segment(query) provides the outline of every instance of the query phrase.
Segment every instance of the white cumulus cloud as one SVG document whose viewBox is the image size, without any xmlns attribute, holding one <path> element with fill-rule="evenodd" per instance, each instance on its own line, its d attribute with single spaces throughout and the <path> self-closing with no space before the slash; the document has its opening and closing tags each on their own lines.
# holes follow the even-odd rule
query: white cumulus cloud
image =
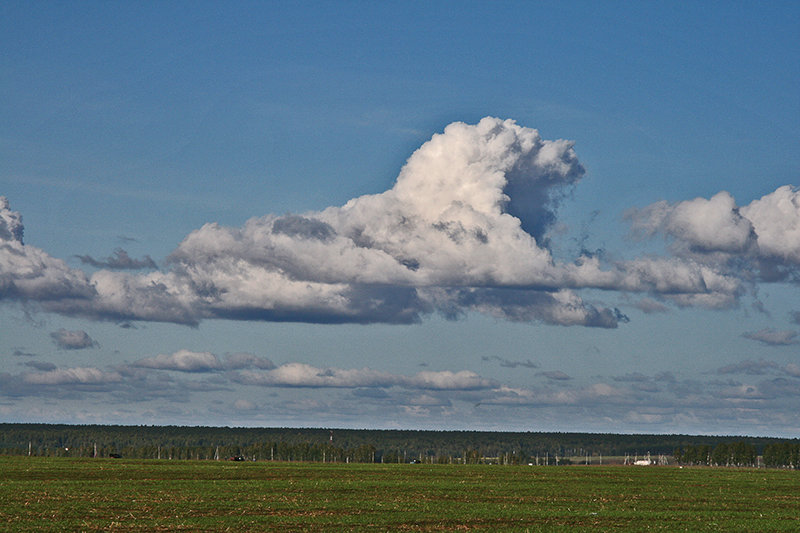
<svg viewBox="0 0 800 533">
<path fill-rule="evenodd" d="M 651 301 L 718 308 L 734 306 L 754 275 L 768 281 L 797 276 L 800 265 L 800 207 L 797 189 L 786 186 L 740 209 L 728 193 L 672 204 L 661 202 L 628 213 L 635 230 L 646 236 L 662 233 L 673 241 L 672 257 L 644 257 L 608 264 L 590 255 L 563 262 L 554 259 L 548 245 L 560 202 L 585 173 L 569 140 L 543 140 L 537 130 L 489 116 L 476 124 L 452 123 L 411 154 L 389 191 L 360 197 L 317 212 L 251 218 L 241 228 L 209 223 L 189 234 L 169 257 L 163 270 L 123 273 L 122 268 L 156 267 L 152 260 L 133 260 L 122 251 L 104 261 L 85 261 L 102 269 L 88 275 L 22 242 L 22 218 L 0 199 L 0 299 L 37 303 L 45 311 L 119 322 L 160 321 L 194 325 L 211 318 L 322 323 L 414 323 L 435 312 L 454 319 L 473 311 L 513 321 L 612 328 L 628 318 L 612 306 L 582 298 L 582 289 L 644 293 Z"/>
<path fill-rule="evenodd" d="M 737 206 L 732 196 L 724 190 L 708 200 L 701 198 L 671 204 L 661 201 L 641 209 L 629 211 L 627 215 L 632 222 L 635 232 L 648 236 L 661 233 L 673 239 L 673 253 L 680 257 L 687 257 L 715 268 L 718 272 L 738 276 L 744 279 L 758 278 L 766 281 L 797 280 L 800 276 L 800 190 L 787 184 L 745 206 Z"/>
<path fill-rule="evenodd" d="M 800 264 L 800 189 L 787 185 L 779 188 L 774 192 L 752 202 L 740 210 L 743 216 L 750 220 L 758 239 L 759 255 L 781 259 L 796 266 Z"/>
</svg>

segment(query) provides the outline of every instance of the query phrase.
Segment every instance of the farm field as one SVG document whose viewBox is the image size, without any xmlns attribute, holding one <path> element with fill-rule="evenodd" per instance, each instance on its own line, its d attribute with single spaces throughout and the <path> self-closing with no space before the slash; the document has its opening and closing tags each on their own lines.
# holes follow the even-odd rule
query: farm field
<svg viewBox="0 0 800 533">
<path fill-rule="evenodd" d="M 590 466 L 535 467 L 531 466 L 376 464 L 344 464 L 13 457 L 0 457 L 0 531 L 395 531 L 444 531 L 467 530 L 500 531 L 648 531 L 800 531 L 800 472 L 787 470 L 706 468 Z"/>
</svg>

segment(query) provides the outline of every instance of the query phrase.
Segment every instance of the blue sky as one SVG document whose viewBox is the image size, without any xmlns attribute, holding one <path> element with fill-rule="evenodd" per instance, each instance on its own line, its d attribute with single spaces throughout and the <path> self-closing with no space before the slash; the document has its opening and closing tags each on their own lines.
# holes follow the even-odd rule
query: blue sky
<svg viewBox="0 0 800 533">
<path fill-rule="evenodd" d="M 0 19 L 0 221 L 0 420 L 40 422 L 710 433 L 795 436 L 800 432 L 800 196 L 798 190 L 800 107 L 800 9 L 795 2 L 601 3 L 596 2 L 278 3 L 2 3 Z"/>
</svg>

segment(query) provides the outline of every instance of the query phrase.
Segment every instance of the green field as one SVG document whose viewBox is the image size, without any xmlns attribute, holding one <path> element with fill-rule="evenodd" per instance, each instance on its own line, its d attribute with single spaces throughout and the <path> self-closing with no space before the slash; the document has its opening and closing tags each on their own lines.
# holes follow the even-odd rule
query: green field
<svg viewBox="0 0 800 533">
<path fill-rule="evenodd" d="M 393 531 L 397 530 L 428 531 L 482 530 L 487 531 L 615 530 L 712 531 L 800 531 L 800 471 L 710 468 L 561 466 L 557 467 L 470 465 L 348 464 L 136 460 L 0 457 L 0 531 Z"/>
</svg>

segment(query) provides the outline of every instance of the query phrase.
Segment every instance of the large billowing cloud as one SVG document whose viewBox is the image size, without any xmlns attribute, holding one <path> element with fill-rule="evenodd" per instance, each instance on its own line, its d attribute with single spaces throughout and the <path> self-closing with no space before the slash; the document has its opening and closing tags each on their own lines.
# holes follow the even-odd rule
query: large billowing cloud
<svg viewBox="0 0 800 533">
<path fill-rule="evenodd" d="M 584 175 L 569 141 L 543 141 L 535 130 L 521 127 L 512 122 L 486 118 L 474 126 L 455 122 L 416 151 L 404 166 L 393 188 L 381 194 L 358 197 L 341 207 L 333 207 L 317 213 L 250 219 L 242 229 L 209 224 L 189 235 L 172 255 L 172 267 L 204 295 L 205 310 L 214 316 L 276 320 L 412 322 L 433 311 L 485 310 L 512 318 L 556 323 L 615 326 L 614 312 L 584 305 L 578 296 L 561 288 L 576 274 L 554 264 L 550 252 L 537 242 L 554 218 L 554 210 L 563 191 Z M 526 289 L 527 295 L 497 289 Z"/>
<path fill-rule="evenodd" d="M 111 269 L 145 266 L 120 253 L 105 261 L 86 261 L 106 268 L 89 276 L 22 242 L 21 218 L 2 200 L 0 214 L 0 298 L 35 301 L 48 311 L 117 321 L 146 320 L 195 324 L 206 318 L 333 323 L 412 323 L 433 312 L 453 318 L 475 311 L 508 320 L 611 328 L 628 319 L 615 308 L 584 301 L 579 292 L 586 288 L 643 293 L 683 306 L 728 307 L 743 293 L 742 278 L 725 263 L 725 258 L 742 254 L 758 258 L 762 278 L 786 276 L 800 261 L 800 246 L 790 242 L 798 237 L 797 192 L 787 186 L 740 210 L 727 194 L 675 205 L 659 203 L 631 214 L 634 224 L 643 234 L 666 233 L 681 245 L 673 258 L 645 258 L 605 265 L 596 257 L 582 256 L 571 262 L 556 262 L 548 247 L 548 230 L 556 219 L 558 204 L 585 173 L 569 141 L 542 139 L 536 130 L 519 126 L 513 121 L 487 117 L 475 125 L 452 123 L 411 155 L 392 188 L 382 193 L 357 197 L 344 205 L 310 213 L 252 218 L 239 228 L 208 224 L 189 234 L 168 259 L 168 269 L 144 273 L 119 272 Z"/>
</svg>

